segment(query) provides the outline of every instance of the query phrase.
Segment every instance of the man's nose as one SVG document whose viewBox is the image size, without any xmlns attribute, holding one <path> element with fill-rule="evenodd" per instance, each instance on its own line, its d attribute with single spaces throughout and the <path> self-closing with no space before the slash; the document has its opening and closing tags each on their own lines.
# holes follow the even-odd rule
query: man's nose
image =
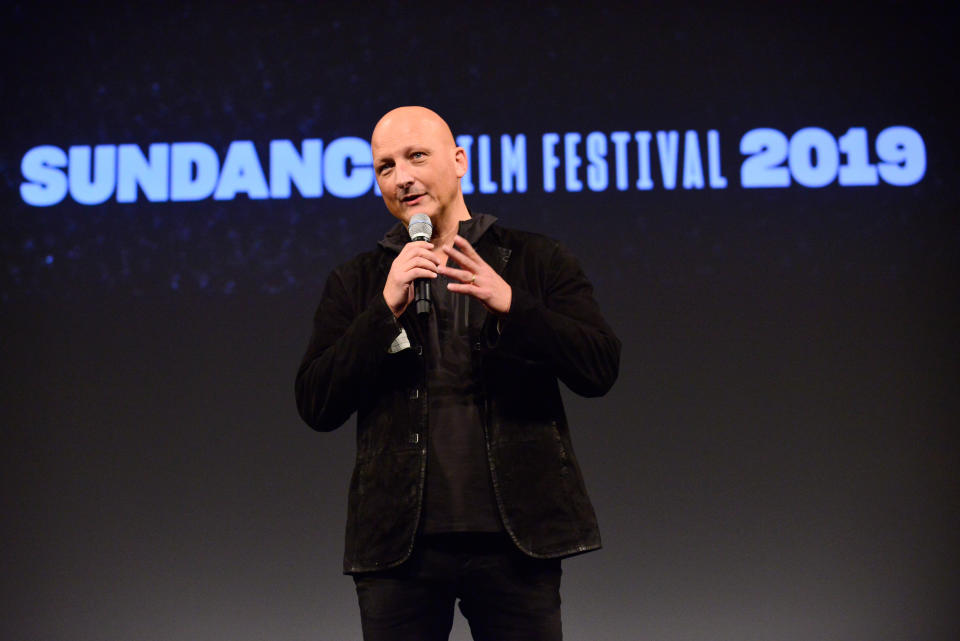
<svg viewBox="0 0 960 641">
<path fill-rule="evenodd" d="M 403 164 L 397 164 L 395 168 L 395 178 L 397 186 L 406 188 L 413 183 L 413 176 Z"/>
</svg>

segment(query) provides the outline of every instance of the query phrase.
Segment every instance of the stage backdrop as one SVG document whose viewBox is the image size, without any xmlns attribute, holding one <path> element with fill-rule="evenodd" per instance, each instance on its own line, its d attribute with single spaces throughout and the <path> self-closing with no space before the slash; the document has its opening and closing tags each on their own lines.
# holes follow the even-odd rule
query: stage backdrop
<svg viewBox="0 0 960 641">
<path fill-rule="evenodd" d="M 354 454 L 354 420 L 330 435 L 311 432 L 295 414 L 292 383 L 323 283 L 331 268 L 373 245 L 393 222 L 375 191 L 367 137 L 381 113 L 404 103 L 430 106 L 447 118 L 472 164 L 463 184 L 469 205 L 511 226 L 555 236 L 578 256 L 623 347 L 620 379 L 605 399 L 581 399 L 564 390 L 572 434 L 600 520 L 605 549 L 564 563 L 565 634 L 569 639 L 687 641 L 944 640 L 957 638 L 958 199 L 956 110 L 955 17 L 944 7 L 909 4 L 733 8 L 493 3 L 482 10 L 384 2 L 351 8 L 325 3 L 196 3 L 143 8 L 136 3 L 67 8 L 21 3 L 3 9 L 2 266 L 0 288 L 3 517 L 1 637 L 66 641 L 360 639 L 352 581 L 340 575 L 346 492 Z M 468 638 L 460 618 L 453 638 Z"/>
</svg>

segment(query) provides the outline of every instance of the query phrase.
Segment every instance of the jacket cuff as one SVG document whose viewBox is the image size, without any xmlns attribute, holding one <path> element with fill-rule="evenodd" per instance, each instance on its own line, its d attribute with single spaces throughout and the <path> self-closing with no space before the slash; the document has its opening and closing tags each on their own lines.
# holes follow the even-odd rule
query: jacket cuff
<svg viewBox="0 0 960 641">
<path fill-rule="evenodd" d="M 395 340 L 402 330 L 399 320 L 395 317 L 382 294 L 374 298 L 368 310 L 371 315 L 372 326 L 375 330 L 378 337 L 378 342 L 382 342 L 384 350 Z"/>
</svg>

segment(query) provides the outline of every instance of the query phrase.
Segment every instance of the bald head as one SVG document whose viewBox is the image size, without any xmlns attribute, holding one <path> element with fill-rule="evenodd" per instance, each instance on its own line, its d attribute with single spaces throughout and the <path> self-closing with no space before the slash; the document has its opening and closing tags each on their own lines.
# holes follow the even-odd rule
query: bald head
<svg viewBox="0 0 960 641">
<path fill-rule="evenodd" d="M 371 136 L 371 147 L 376 175 L 385 203 L 392 214 L 406 223 L 414 213 L 425 213 L 434 219 L 434 228 L 443 220 L 462 220 L 469 217 L 460 187 L 460 179 L 469 168 L 465 149 L 458 147 L 447 123 L 432 110 L 417 106 L 404 106 L 392 110 L 383 116 L 376 125 Z"/>
<path fill-rule="evenodd" d="M 375 148 L 379 134 L 385 132 L 390 133 L 398 129 L 407 129 L 416 128 L 427 134 L 432 134 L 438 142 L 448 145 L 452 148 L 456 146 L 452 132 L 446 122 L 435 112 L 427 108 L 419 106 L 402 106 L 394 109 L 386 113 L 378 122 L 373 131 L 371 138 L 371 146 Z"/>
</svg>

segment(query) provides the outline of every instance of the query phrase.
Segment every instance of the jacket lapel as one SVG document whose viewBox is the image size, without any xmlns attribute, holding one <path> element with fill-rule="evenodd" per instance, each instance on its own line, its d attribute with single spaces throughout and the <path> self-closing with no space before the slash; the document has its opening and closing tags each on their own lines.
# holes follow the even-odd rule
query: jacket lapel
<svg viewBox="0 0 960 641">
<path fill-rule="evenodd" d="M 495 270 L 497 274 L 502 276 L 511 256 L 512 250 L 501 246 L 497 243 L 495 237 L 484 243 L 484 239 L 492 234 L 487 233 L 481 240 L 476 249 L 483 260 Z M 472 305 L 471 324 L 478 332 L 485 325 L 491 315 L 484 306 L 480 304 Z"/>
</svg>

